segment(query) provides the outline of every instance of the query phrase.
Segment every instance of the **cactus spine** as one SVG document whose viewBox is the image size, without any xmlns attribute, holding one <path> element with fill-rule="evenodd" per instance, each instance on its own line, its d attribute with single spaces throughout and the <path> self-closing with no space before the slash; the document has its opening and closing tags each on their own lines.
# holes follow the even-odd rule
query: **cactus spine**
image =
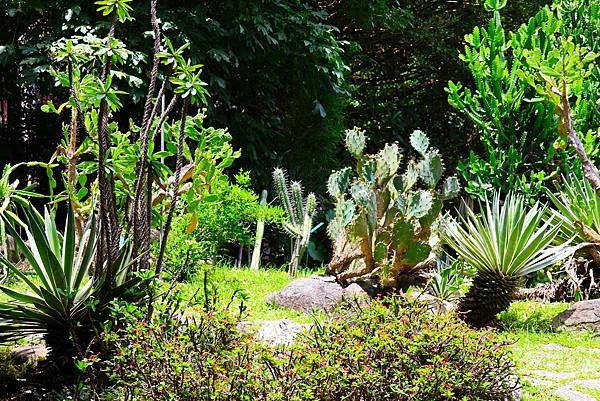
<svg viewBox="0 0 600 401">
<path fill-rule="evenodd" d="M 312 228 L 312 222 L 317 206 L 316 197 L 312 192 L 304 199 L 302 185 L 298 182 L 289 182 L 283 169 L 277 169 L 273 170 L 273 178 L 277 194 L 289 221 L 284 222 L 284 228 L 290 236 L 292 240 L 292 254 L 288 269 L 289 275 L 295 277 L 297 273 L 299 264 L 307 248 Z"/>
<path fill-rule="evenodd" d="M 418 154 L 420 159 L 407 161 L 405 172 L 399 172 L 401 160 L 400 150 L 397 144 L 388 144 L 376 154 L 364 155 L 366 136 L 362 130 L 355 128 L 346 133 L 346 147 L 357 162 L 353 172 L 349 167 L 333 173 L 328 180 L 328 191 L 335 201 L 335 214 L 328 227 L 328 234 L 334 242 L 334 256 L 327 269 L 328 273 L 335 274 L 342 283 L 351 278 L 369 275 L 377 275 L 383 287 L 396 287 L 399 275 L 414 273 L 431 252 L 430 238 L 431 228 L 441 211 L 443 201 L 456 195 L 460 191 L 456 177 L 447 178 L 438 188 L 443 172 L 443 163 L 437 150 L 430 149 L 428 137 L 420 131 L 415 131 L 410 138 L 411 145 Z"/>
</svg>

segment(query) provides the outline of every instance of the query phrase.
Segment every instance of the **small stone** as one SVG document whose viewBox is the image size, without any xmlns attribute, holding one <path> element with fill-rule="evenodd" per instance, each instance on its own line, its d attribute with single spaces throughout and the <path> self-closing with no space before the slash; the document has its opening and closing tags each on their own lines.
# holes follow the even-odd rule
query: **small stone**
<svg viewBox="0 0 600 401">
<path fill-rule="evenodd" d="M 316 275 L 316 274 L 309 277 L 312 279 L 320 280 L 324 282 L 335 283 L 337 282 L 337 280 L 335 276 L 327 275 Z"/>
<path fill-rule="evenodd" d="M 415 289 L 406 295 L 411 299 L 427 304 L 430 310 L 434 312 L 440 312 L 445 313 L 453 310 L 457 307 L 452 303 L 447 301 L 441 300 L 425 292 Z"/>
<path fill-rule="evenodd" d="M 256 334 L 257 340 L 261 341 L 270 346 L 288 345 L 292 344 L 296 335 L 310 327 L 310 325 L 305 325 L 299 324 L 289 319 L 282 319 L 284 320 L 269 321 L 263 322 Z"/>
<path fill-rule="evenodd" d="M 543 377 L 544 379 L 555 380 L 560 380 L 571 379 L 577 376 L 577 374 L 576 373 L 568 372 L 559 372 L 540 370 L 530 372 L 534 375 L 539 377 Z"/>
<path fill-rule="evenodd" d="M 600 379 L 588 379 L 584 380 L 578 380 L 574 382 L 576 385 L 590 389 L 599 390 L 600 390 Z"/>
<path fill-rule="evenodd" d="M 356 284 L 362 288 L 371 298 L 375 298 L 377 296 L 381 294 L 382 290 L 378 278 L 370 276 L 362 276 L 347 280 L 348 287 L 353 284 Z"/>
<path fill-rule="evenodd" d="M 31 346 L 23 346 L 17 347 L 11 350 L 11 357 L 16 361 L 20 363 L 24 363 L 35 362 L 46 358 L 48 353 L 47 348 L 42 345 L 33 345 Z"/>
<path fill-rule="evenodd" d="M 574 304 L 568 309 L 557 316 L 553 320 L 553 324 L 555 328 L 580 329 L 592 329 L 600 332 L 600 299 L 595 299 L 593 300 L 581 301 Z"/>
<path fill-rule="evenodd" d="M 343 289 L 345 298 L 349 299 L 360 298 L 368 298 L 369 296 L 365 290 L 358 284 L 356 283 L 352 283 L 347 287 Z"/>
</svg>

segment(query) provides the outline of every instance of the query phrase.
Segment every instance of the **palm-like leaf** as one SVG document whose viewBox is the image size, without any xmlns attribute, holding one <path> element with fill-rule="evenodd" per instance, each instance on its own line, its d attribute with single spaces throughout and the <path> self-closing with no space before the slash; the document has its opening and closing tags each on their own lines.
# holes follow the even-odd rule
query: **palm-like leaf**
<svg viewBox="0 0 600 401">
<path fill-rule="evenodd" d="M 573 251 L 567 242 L 559 246 L 550 247 L 560 231 L 561 225 L 555 218 L 549 218 L 543 221 L 549 210 L 538 203 L 527 208 L 524 197 L 510 192 L 501 206 L 500 193 L 496 192 L 491 202 L 486 199 L 485 206 L 481 206 L 482 212 L 479 216 L 471 209 L 467 207 L 467 216 L 460 218 L 460 223 L 452 220 L 444 233 L 446 243 L 453 248 L 460 257 L 479 272 L 497 274 L 504 277 L 520 277 L 548 267 L 567 257 Z"/>
<path fill-rule="evenodd" d="M 565 177 L 559 192 L 556 194 L 548 190 L 547 194 L 558 211 L 557 217 L 562 221 L 561 231 L 559 236 L 562 240 L 573 238 L 574 243 L 580 244 L 591 240 L 589 233 L 587 236 L 583 231 L 583 226 L 595 233 L 598 238 L 600 238 L 600 197 L 587 179 L 579 179 L 572 175 Z"/>
</svg>

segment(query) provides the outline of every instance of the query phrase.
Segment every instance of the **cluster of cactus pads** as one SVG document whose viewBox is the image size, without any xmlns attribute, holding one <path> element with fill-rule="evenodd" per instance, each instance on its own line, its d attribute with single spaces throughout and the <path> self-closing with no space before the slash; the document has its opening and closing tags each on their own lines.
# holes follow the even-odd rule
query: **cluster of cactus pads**
<svg viewBox="0 0 600 401">
<path fill-rule="evenodd" d="M 302 186 L 298 181 L 289 182 L 286 176 L 286 172 L 282 169 L 277 168 L 273 172 L 273 178 L 277 194 L 284 210 L 287 216 L 287 220 L 283 225 L 285 230 L 290 236 L 292 240 L 292 256 L 289 265 L 288 272 L 291 277 L 296 277 L 298 266 L 307 248 L 311 232 L 313 218 L 317 207 L 316 196 L 312 193 L 308 194 L 304 199 Z"/>
<path fill-rule="evenodd" d="M 328 182 L 328 191 L 335 201 L 335 214 L 328 227 L 328 233 L 334 243 L 334 255 L 327 269 L 328 273 L 336 275 L 339 281 L 344 282 L 357 277 L 376 277 L 383 288 L 397 287 L 399 276 L 415 273 L 429 257 L 432 249 L 430 244 L 431 228 L 440 214 L 444 201 L 457 195 L 459 191 L 458 179 L 452 176 L 441 182 L 444 166 L 438 151 L 429 147 L 429 139 L 422 131 L 414 131 L 410 138 L 410 143 L 419 156 L 418 160 L 410 160 L 402 164 L 405 168 L 405 172 L 400 172 L 402 157 L 398 144 L 388 144 L 376 154 L 364 154 L 366 139 L 364 131 L 356 128 L 346 131 L 346 148 L 357 161 L 355 169 L 345 168 L 332 174 Z"/>
</svg>

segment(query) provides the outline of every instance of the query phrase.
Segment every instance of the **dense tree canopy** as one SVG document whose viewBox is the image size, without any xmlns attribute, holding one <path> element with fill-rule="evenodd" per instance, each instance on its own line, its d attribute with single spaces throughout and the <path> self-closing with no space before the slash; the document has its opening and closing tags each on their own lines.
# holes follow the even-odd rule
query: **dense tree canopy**
<svg viewBox="0 0 600 401">
<path fill-rule="evenodd" d="M 476 2 L 457 3 L 439 0 L 411 1 L 403 4 L 378 0 L 364 1 L 304 1 L 296 0 L 257 1 L 181 1 L 165 0 L 159 2 L 159 16 L 165 23 L 165 34 L 179 44 L 190 41 L 193 61 L 205 65 L 204 72 L 211 98 L 208 115 L 210 125 L 230 128 L 236 145 L 243 150 L 238 166 L 252 168 L 257 187 L 268 187 L 271 168 L 283 164 L 294 177 L 303 180 L 309 189 L 323 193 L 325 178 L 338 163 L 343 129 L 354 125 L 364 127 L 374 139 L 373 146 L 389 141 L 404 141 L 415 127 L 427 131 L 452 166 L 456 163 L 457 149 L 465 145 L 473 132 L 465 120 L 448 105 L 444 88 L 449 79 L 470 82 L 467 73 L 457 56 L 463 45 L 463 35 L 485 19 L 484 7 Z M 0 85 L 2 134 L 8 146 L 3 148 L 2 160 L 11 161 L 31 159 L 47 160 L 61 134 L 57 122 L 39 112 L 39 108 L 49 97 L 65 95 L 55 88 L 47 72 L 49 67 L 48 54 L 51 42 L 63 36 L 106 31 L 107 23 L 99 17 L 92 2 L 83 0 L 61 0 L 50 2 L 31 0 L 3 0 L 0 36 Z M 151 34 L 148 30 L 148 1 L 134 2 L 134 20 L 121 35 L 127 37 L 129 48 L 138 52 L 126 70 L 131 101 L 139 101 L 148 73 L 146 50 L 151 46 Z M 507 14 L 508 24 L 521 23 L 543 0 L 513 3 Z M 307 166 L 320 166 L 308 173 Z M 123 114 L 120 119 L 126 122 L 129 116 Z"/>
</svg>

